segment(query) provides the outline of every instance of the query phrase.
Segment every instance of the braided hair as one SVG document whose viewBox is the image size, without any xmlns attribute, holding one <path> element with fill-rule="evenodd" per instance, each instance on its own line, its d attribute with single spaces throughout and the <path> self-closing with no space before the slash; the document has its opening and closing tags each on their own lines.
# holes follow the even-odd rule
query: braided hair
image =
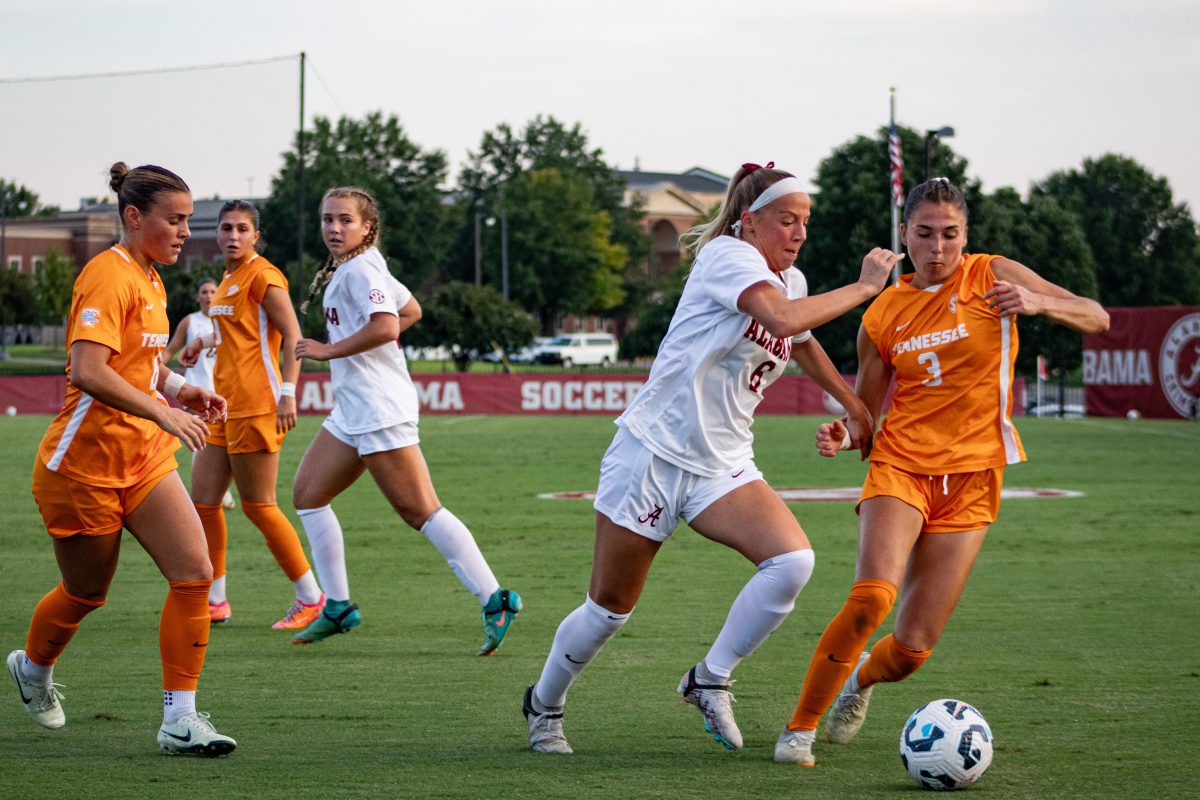
<svg viewBox="0 0 1200 800">
<path fill-rule="evenodd" d="M 333 187 L 324 194 L 321 204 L 322 208 L 330 198 L 345 198 L 352 199 L 356 202 L 358 214 L 364 222 L 369 224 L 369 228 L 360 244 L 352 250 L 337 258 L 331 253 L 317 272 L 310 286 L 308 297 L 300 306 L 301 313 L 305 313 L 311 303 L 332 279 L 333 274 L 339 266 L 374 246 L 378 240 L 380 224 L 378 209 L 375 199 L 365 190 L 355 187 Z"/>
</svg>

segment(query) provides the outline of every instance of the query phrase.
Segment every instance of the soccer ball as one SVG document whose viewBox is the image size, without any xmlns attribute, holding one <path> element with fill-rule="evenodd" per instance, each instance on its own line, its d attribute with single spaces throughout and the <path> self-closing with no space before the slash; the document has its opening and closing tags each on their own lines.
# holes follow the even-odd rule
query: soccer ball
<svg viewBox="0 0 1200 800">
<path fill-rule="evenodd" d="M 968 787 L 980 779 L 992 761 L 994 740 L 990 727 L 979 711 L 967 703 L 953 699 L 939 699 L 922 706 L 912 713 L 905 724 L 900 737 L 900 757 L 912 778 L 924 788 L 936 790 L 953 790 Z"/>
</svg>

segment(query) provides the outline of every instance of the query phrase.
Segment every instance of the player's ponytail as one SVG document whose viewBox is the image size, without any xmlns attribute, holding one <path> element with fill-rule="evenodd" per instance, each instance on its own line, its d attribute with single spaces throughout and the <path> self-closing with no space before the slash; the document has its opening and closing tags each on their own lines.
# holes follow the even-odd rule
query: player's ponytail
<svg viewBox="0 0 1200 800">
<path fill-rule="evenodd" d="M 336 187 L 328 190 L 322 198 L 321 207 L 331 198 L 347 198 L 355 200 L 360 218 L 369 225 L 363 240 L 357 247 L 336 259 L 331 253 L 317 272 L 310 286 L 308 297 L 300 306 L 301 314 L 306 313 L 309 306 L 330 281 L 337 267 L 376 245 L 379 236 L 380 220 L 378 209 L 375 199 L 365 190 L 355 187 Z"/>
<path fill-rule="evenodd" d="M 123 162 L 115 162 L 110 169 L 109 187 L 118 198 L 118 212 L 123 221 L 124 210 L 131 205 L 143 212 L 147 212 L 155 203 L 161 194 L 170 193 L 190 193 L 190 188 L 179 176 L 164 168 L 153 165 L 144 165 L 131 169 Z"/>
<path fill-rule="evenodd" d="M 748 163 L 741 166 L 731 179 L 716 215 L 711 221 L 695 226 L 679 237 L 681 243 L 695 255 L 708 242 L 721 235 L 737 235 L 734 226 L 740 220 L 742 215 L 765 190 L 778 181 L 793 176 L 788 172 L 774 168 L 774 162 L 770 162 L 765 166 Z"/>
</svg>

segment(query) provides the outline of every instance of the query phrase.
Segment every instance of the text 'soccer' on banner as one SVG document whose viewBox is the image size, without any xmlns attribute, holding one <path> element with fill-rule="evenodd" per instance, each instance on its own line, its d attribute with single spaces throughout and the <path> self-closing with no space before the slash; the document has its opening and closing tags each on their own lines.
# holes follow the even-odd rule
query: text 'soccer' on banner
<svg viewBox="0 0 1200 800">
<path fill-rule="evenodd" d="M 1147 417 L 1196 419 L 1200 400 L 1200 306 L 1108 308 L 1111 324 L 1107 333 L 1084 336 L 1083 376 L 1087 414 L 1097 416 L 1123 416 L 1134 413 Z"/>
</svg>

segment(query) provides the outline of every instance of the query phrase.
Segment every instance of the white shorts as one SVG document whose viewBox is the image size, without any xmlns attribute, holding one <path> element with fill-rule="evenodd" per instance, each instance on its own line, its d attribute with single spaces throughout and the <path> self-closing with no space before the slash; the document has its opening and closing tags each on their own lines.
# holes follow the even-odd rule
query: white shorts
<svg viewBox="0 0 1200 800">
<path fill-rule="evenodd" d="M 654 455 L 628 430 L 621 427 L 602 460 L 599 485 L 594 504 L 595 509 L 619 525 L 652 540 L 665 541 L 672 533 L 680 517 L 689 523 L 712 503 L 740 486 L 764 478 L 752 460 L 715 477 L 702 476 L 689 472 Z"/>
<path fill-rule="evenodd" d="M 356 434 L 351 434 L 344 431 L 331 417 L 327 417 L 323 424 L 324 428 L 340 441 L 355 449 L 360 456 L 398 449 L 420 443 L 417 422 L 405 422 L 387 428 Z"/>
</svg>

